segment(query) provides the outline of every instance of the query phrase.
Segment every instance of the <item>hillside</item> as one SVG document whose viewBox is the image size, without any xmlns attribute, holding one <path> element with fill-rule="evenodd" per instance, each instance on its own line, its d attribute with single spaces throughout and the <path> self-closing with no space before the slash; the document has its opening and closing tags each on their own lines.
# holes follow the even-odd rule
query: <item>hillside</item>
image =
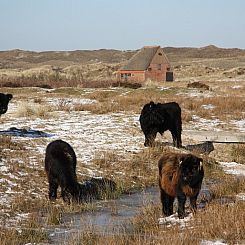
<svg viewBox="0 0 245 245">
<path fill-rule="evenodd" d="M 62 64 L 67 65 L 86 63 L 95 63 L 99 62 L 108 63 L 118 63 L 123 62 L 131 58 L 132 56 L 138 50 L 131 50 L 123 51 L 110 49 L 88 50 L 64 51 L 47 51 L 41 52 L 27 51 L 17 49 L 13 50 L 5 51 L 0 51 L 0 69 L 9 68 L 30 68 L 34 66 L 47 64 L 58 65 Z M 245 50 L 236 48 L 226 49 L 211 45 L 204 47 L 200 48 L 196 48 L 184 47 L 183 48 L 165 47 L 164 50 L 170 61 L 174 62 L 184 60 L 188 58 L 190 59 L 201 58 L 203 59 L 230 58 L 242 56 L 245 56 Z"/>
<path fill-rule="evenodd" d="M 89 50 L 63 51 L 47 51 L 41 52 L 27 51 L 16 49 L 17 50 L 0 51 L 0 83 L 2 86 L 11 84 L 15 86 L 28 86 L 33 84 L 33 80 L 42 84 L 47 84 L 56 82 L 55 86 L 63 86 L 72 80 L 71 86 L 76 86 L 82 82 L 95 81 L 110 81 L 115 80 L 115 72 L 138 51 L 136 50 L 128 50 L 124 51 L 111 49 Z M 195 79 L 201 80 L 243 79 L 245 75 L 245 50 L 236 48 L 219 48 L 213 45 L 200 48 L 182 47 L 178 48 L 172 47 L 165 47 L 164 50 L 173 67 L 176 81 L 181 80 L 187 81 Z"/>
</svg>

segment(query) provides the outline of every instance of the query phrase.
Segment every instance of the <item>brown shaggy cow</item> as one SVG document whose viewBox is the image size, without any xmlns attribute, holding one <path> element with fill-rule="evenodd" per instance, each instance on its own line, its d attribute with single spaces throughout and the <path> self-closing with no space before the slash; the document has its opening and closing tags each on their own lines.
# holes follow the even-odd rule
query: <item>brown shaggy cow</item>
<svg viewBox="0 0 245 245">
<path fill-rule="evenodd" d="M 197 207 L 196 203 L 197 197 L 201 188 L 202 182 L 204 176 L 204 172 L 202 164 L 202 159 L 194 155 L 190 154 L 167 153 L 163 155 L 160 159 L 158 164 L 159 170 L 159 185 L 161 194 L 162 210 L 165 216 L 169 216 L 173 214 L 173 205 L 175 197 L 177 197 L 178 203 L 178 218 L 184 218 L 185 214 L 185 204 L 187 197 L 189 197 L 192 210 L 195 211 Z"/>
</svg>

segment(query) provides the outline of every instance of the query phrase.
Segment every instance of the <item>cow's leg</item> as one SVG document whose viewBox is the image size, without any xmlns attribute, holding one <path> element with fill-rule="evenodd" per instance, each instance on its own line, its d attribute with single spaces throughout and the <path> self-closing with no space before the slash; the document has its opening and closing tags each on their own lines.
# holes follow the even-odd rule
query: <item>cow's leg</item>
<svg viewBox="0 0 245 245">
<path fill-rule="evenodd" d="M 176 144 L 177 148 L 183 147 L 182 146 L 181 134 L 181 130 L 177 130 L 176 139 Z"/>
<path fill-rule="evenodd" d="M 63 198 L 64 202 L 70 203 L 71 195 L 67 187 L 63 186 L 62 188 L 61 186 L 61 197 Z"/>
<path fill-rule="evenodd" d="M 174 147 L 178 147 L 177 144 L 178 146 L 177 141 L 177 135 L 176 131 L 172 130 L 170 131 L 172 136 L 173 142 Z"/>
<path fill-rule="evenodd" d="M 160 193 L 161 197 L 162 209 L 162 211 L 165 216 L 169 216 L 173 214 L 173 206 L 174 198 L 168 195 L 165 191 L 161 189 Z"/>
<path fill-rule="evenodd" d="M 197 195 L 190 197 L 190 203 L 192 211 L 195 212 L 197 208 L 197 204 L 196 204 L 198 193 Z"/>
<path fill-rule="evenodd" d="M 181 137 L 181 132 L 179 132 L 175 130 L 171 129 L 173 130 L 170 130 L 172 137 L 173 141 L 173 145 L 178 148 L 180 148 L 182 146 Z"/>
<path fill-rule="evenodd" d="M 55 178 L 51 178 L 50 176 L 49 181 L 49 198 L 51 201 L 56 200 L 57 196 L 57 190 L 59 185 L 58 184 L 58 180 Z"/>
<path fill-rule="evenodd" d="M 173 213 L 173 207 L 174 201 L 174 197 L 169 196 L 169 209 L 171 216 Z"/>
<path fill-rule="evenodd" d="M 185 209 L 186 197 L 184 193 L 177 193 L 178 205 L 178 217 L 181 219 L 183 219 L 185 215 Z"/>
<path fill-rule="evenodd" d="M 176 135 L 177 145 L 176 143 L 177 147 L 178 148 L 182 147 L 182 142 L 181 138 L 182 126 L 181 119 L 180 121 L 176 123 Z"/>
</svg>

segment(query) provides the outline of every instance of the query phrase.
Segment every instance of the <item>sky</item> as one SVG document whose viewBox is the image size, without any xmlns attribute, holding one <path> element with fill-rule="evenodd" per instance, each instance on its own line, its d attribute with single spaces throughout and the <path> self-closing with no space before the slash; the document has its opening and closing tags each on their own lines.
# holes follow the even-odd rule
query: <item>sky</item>
<svg viewBox="0 0 245 245">
<path fill-rule="evenodd" d="M 210 45 L 226 48 L 240 48 L 245 49 L 245 0 L 123 0 L 10 0 L 0 0 L 0 50 L 23 49 L 23 50 L 40 51 L 88 50 L 105 49 L 132 50 L 138 49 L 146 45 L 159 45 L 163 47 L 202 47 Z"/>
</svg>

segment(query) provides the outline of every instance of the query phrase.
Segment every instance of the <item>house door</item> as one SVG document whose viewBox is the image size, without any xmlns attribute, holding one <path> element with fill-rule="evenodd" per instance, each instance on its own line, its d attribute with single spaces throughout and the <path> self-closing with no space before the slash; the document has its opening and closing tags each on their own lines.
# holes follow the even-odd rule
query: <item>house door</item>
<svg viewBox="0 0 245 245">
<path fill-rule="evenodd" d="M 173 72 L 168 72 L 170 71 L 166 72 L 166 81 L 173 81 Z"/>
</svg>

